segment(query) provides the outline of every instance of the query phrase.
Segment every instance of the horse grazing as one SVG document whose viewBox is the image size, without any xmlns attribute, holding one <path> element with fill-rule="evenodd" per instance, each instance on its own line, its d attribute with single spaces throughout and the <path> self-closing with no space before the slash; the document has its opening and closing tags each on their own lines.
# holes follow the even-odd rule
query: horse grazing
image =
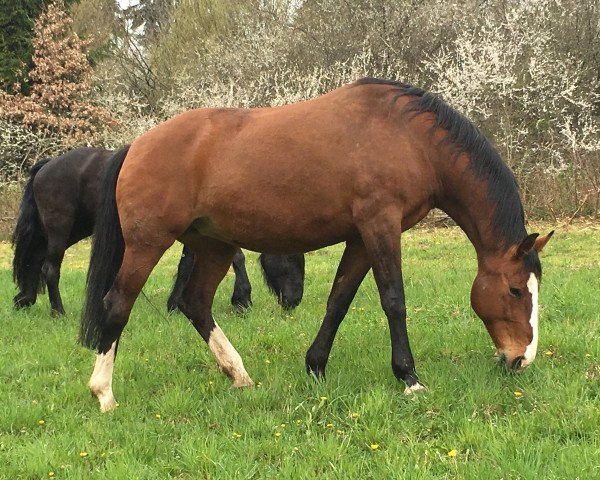
<svg viewBox="0 0 600 480">
<path fill-rule="evenodd" d="M 19 293 L 13 299 L 16 308 L 26 307 L 35 304 L 38 294 L 46 283 L 53 314 L 65 314 L 59 288 L 60 269 L 66 249 L 92 234 L 95 225 L 96 211 L 101 195 L 102 179 L 115 151 L 96 148 L 78 148 L 56 158 L 39 160 L 30 170 L 30 177 L 25 187 L 17 222 L 12 238 L 15 252 L 13 262 L 13 278 L 19 289 Z M 292 261 L 286 256 L 266 256 L 260 257 L 264 275 L 268 285 L 272 282 L 281 282 L 275 292 L 282 307 L 293 308 L 301 301 L 303 290 L 304 268 L 302 255 L 302 268 L 286 270 L 286 276 L 282 277 L 280 268 L 284 268 Z M 234 307 L 240 310 L 251 305 L 251 287 L 245 268 L 245 257 L 239 249 L 233 261 L 236 279 L 232 300 Z M 183 255 L 178 270 L 179 274 L 168 304 L 169 310 L 177 308 L 178 301 L 177 288 L 182 289 L 185 284 L 186 261 L 193 266 L 193 258 L 187 261 Z"/>
<path fill-rule="evenodd" d="M 336 332 L 367 271 L 372 268 L 390 330 L 392 373 L 406 384 L 406 394 L 424 389 L 417 375 L 407 333 L 400 241 L 402 232 L 417 224 L 434 206 L 447 212 L 465 232 L 477 251 L 478 271 L 471 292 L 472 306 L 483 321 L 501 357 L 509 368 L 520 371 L 534 360 L 538 339 L 538 292 L 541 270 L 538 253 L 551 236 L 526 235 L 523 209 L 515 179 L 494 148 L 472 123 L 435 95 L 399 82 L 366 78 L 309 101 L 272 108 L 242 109 L 223 108 L 190 110 L 158 125 L 117 153 L 108 173 L 91 259 L 85 311 L 81 320 L 80 341 L 98 352 L 89 385 L 103 412 L 113 408 L 112 375 L 117 345 L 133 305 L 153 267 L 174 241 L 181 241 L 195 252 L 195 262 L 180 307 L 215 355 L 222 370 L 232 378 L 235 388 L 253 385 L 240 356 L 211 316 L 214 293 L 238 247 L 274 253 L 300 253 L 345 241 L 345 247 L 328 300 L 324 321 L 306 356 L 307 371 L 322 377 Z"/>
</svg>

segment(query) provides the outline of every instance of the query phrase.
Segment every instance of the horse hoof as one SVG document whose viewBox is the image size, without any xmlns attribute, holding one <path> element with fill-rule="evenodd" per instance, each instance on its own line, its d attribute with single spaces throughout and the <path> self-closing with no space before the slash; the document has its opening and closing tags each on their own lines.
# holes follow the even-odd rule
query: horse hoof
<svg viewBox="0 0 600 480">
<path fill-rule="evenodd" d="M 111 399 L 100 400 L 100 409 L 101 413 L 105 413 L 114 410 L 118 405 L 114 398 L 109 398 Z"/>
<path fill-rule="evenodd" d="M 238 389 L 253 387 L 254 383 L 250 377 L 242 377 L 235 380 L 232 385 L 233 388 L 240 388 Z"/>
<path fill-rule="evenodd" d="M 411 386 L 407 386 L 404 391 L 404 394 L 408 396 L 419 393 L 425 393 L 428 389 L 423 385 L 422 384 L 418 382 Z"/>
</svg>

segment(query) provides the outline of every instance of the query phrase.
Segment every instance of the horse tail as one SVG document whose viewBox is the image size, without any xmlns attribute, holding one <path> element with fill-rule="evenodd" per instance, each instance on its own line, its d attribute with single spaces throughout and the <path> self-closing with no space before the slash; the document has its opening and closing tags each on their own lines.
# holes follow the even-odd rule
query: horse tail
<svg viewBox="0 0 600 480">
<path fill-rule="evenodd" d="M 13 270 L 13 280 L 22 292 L 29 291 L 41 291 L 44 285 L 41 270 L 35 271 L 31 267 L 32 259 L 47 247 L 47 242 L 41 222 L 38 207 L 35 200 L 33 188 L 34 177 L 52 158 L 46 158 L 37 162 L 31 167 L 20 205 L 18 219 L 11 240 L 14 249 Z"/>
<path fill-rule="evenodd" d="M 123 260 L 125 246 L 116 203 L 116 183 L 122 166 L 129 149 L 129 145 L 116 152 L 111 160 L 101 187 L 102 196 L 100 200 L 96 214 L 96 221 L 86 285 L 86 298 L 81 321 L 79 339 L 82 345 L 92 349 L 98 349 L 100 337 L 106 325 L 107 313 L 104 307 L 104 297 L 110 289 L 116 277 Z"/>
</svg>

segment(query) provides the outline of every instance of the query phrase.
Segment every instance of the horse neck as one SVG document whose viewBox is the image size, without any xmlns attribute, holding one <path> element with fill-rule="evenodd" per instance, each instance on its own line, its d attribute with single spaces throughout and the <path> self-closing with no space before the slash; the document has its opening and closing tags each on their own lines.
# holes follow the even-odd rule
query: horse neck
<svg viewBox="0 0 600 480">
<path fill-rule="evenodd" d="M 488 193 L 488 187 L 487 182 L 477 177 L 469 164 L 469 157 L 462 154 L 455 162 L 444 160 L 444 174 L 442 192 L 438 198 L 437 207 L 441 209 L 451 217 L 467 235 L 474 247 L 480 264 L 487 259 L 502 256 L 510 246 L 506 240 L 499 235 L 494 225 L 494 221 L 497 205 Z M 523 223 L 522 228 L 522 238 L 525 238 L 525 227 Z M 506 188 L 517 188 L 511 185 Z"/>
</svg>

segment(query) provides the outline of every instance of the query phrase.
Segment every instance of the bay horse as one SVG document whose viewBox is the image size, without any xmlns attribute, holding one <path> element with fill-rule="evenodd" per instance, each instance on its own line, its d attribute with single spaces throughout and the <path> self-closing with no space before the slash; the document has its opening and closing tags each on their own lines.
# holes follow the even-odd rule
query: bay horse
<svg viewBox="0 0 600 480">
<path fill-rule="evenodd" d="M 93 245 L 86 302 L 79 335 L 82 344 L 98 351 L 89 386 L 104 412 L 115 407 L 111 380 L 118 343 L 134 302 L 154 266 L 176 239 L 195 251 L 195 264 L 183 296 L 181 309 L 210 348 L 223 372 L 232 378 L 235 388 L 253 384 L 239 355 L 211 315 L 214 293 L 238 247 L 273 253 L 301 253 L 342 242 L 346 244 L 327 303 L 325 318 L 306 356 L 307 372 L 323 377 L 334 337 L 365 274 L 372 268 L 390 331 L 392 371 L 409 394 L 425 389 L 417 374 L 407 335 L 405 298 L 400 254 L 402 233 L 418 223 L 434 206 L 443 210 L 464 230 L 477 252 L 478 270 L 471 292 L 471 302 L 509 369 L 522 370 L 535 359 L 538 339 L 538 293 L 541 269 L 538 253 L 552 235 L 526 234 L 523 209 L 515 178 L 491 144 L 469 120 L 432 93 L 400 82 L 365 78 L 310 100 L 284 106 L 251 109 L 207 108 L 188 111 L 154 127 L 117 153 L 108 174 Z"/>
<path fill-rule="evenodd" d="M 30 176 L 24 190 L 17 222 L 12 237 L 14 250 L 13 267 L 13 278 L 20 292 L 12 299 L 16 308 L 28 307 L 35 303 L 39 292 L 47 285 L 52 314 L 65 314 L 59 287 L 60 270 L 66 249 L 92 234 L 101 192 L 102 179 L 115 151 L 98 148 L 77 148 L 58 157 L 39 160 L 30 170 Z M 293 308 L 299 304 L 303 294 L 304 258 L 262 255 L 260 259 L 265 280 L 284 308 Z M 231 303 L 239 311 L 251 305 L 251 287 L 246 271 L 244 254 L 238 249 L 232 263 L 236 277 Z M 193 256 L 186 258 L 184 253 L 181 258 L 176 281 L 168 302 L 169 311 L 176 309 L 183 288 L 193 265 Z M 271 284 L 276 284 L 277 288 L 273 290 Z"/>
</svg>

